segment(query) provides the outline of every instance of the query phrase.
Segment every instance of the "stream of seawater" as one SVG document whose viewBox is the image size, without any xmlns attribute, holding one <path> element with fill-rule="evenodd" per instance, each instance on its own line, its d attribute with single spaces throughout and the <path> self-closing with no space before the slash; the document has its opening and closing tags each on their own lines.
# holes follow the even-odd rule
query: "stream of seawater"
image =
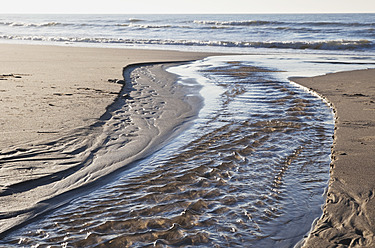
<svg viewBox="0 0 375 248">
<path fill-rule="evenodd" d="M 2 241 L 9 247 L 171 247 L 177 246 L 230 247 L 292 247 L 308 233 L 314 220 L 321 215 L 321 205 L 324 201 L 323 193 L 328 181 L 334 119 L 332 111 L 324 101 L 303 88 L 289 82 L 285 77 L 284 68 L 253 66 L 272 62 L 274 56 L 262 57 L 233 56 L 212 58 L 170 68 L 169 72 L 180 75 L 179 83 L 188 87 L 197 83 L 202 85 L 201 93 L 205 99 L 205 105 L 190 127 L 160 150 L 125 171 L 114 181 L 54 211 L 43 218 L 10 234 Z M 279 65 L 284 62 L 278 57 Z M 299 63 L 295 57 L 293 63 Z"/>
</svg>

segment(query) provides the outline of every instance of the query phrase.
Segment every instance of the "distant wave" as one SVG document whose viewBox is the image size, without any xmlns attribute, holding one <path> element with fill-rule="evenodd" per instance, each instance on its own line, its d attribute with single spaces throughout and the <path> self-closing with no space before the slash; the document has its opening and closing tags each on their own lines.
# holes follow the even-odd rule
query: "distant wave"
<svg viewBox="0 0 375 248">
<path fill-rule="evenodd" d="M 145 21 L 143 19 L 133 18 L 129 18 L 128 21 L 131 22 L 138 22 Z"/>
<path fill-rule="evenodd" d="M 233 21 L 225 21 L 203 20 L 194 20 L 195 25 L 196 24 L 205 25 L 228 26 L 256 26 L 273 25 L 300 26 L 332 26 L 336 27 L 343 26 L 347 27 L 350 26 L 356 27 L 367 26 L 375 26 L 375 23 L 370 23 L 348 22 L 327 22 L 323 21 L 317 22 L 289 22 L 271 21 L 255 20 Z"/>
<path fill-rule="evenodd" d="M 367 23 L 349 22 L 326 22 L 322 21 L 324 22 L 306 22 L 294 23 L 296 24 L 310 26 L 344 26 L 346 27 L 351 26 L 355 27 L 370 26 L 375 26 L 375 23 Z"/>
<path fill-rule="evenodd" d="M 144 21 L 146 20 L 135 18 L 129 18 L 129 19 L 124 22 L 126 23 L 118 23 L 114 25 L 116 26 L 129 26 L 131 24 Z"/>
<path fill-rule="evenodd" d="M 178 27 L 179 26 L 167 25 L 155 25 L 143 24 L 126 23 L 122 24 L 116 24 L 116 26 L 125 27 L 137 28 L 142 29 L 162 29 Z"/>
<path fill-rule="evenodd" d="M 213 25 L 222 26 L 220 25 L 227 26 L 247 26 L 258 25 L 277 24 L 281 24 L 282 22 L 261 21 L 254 20 L 236 21 L 208 21 L 194 20 L 195 25 L 196 24 L 209 25 Z"/>
<path fill-rule="evenodd" d="M 72 24 L 64 23 L 54 22 L 36 23 L 32 23 L 14 22 L 0 22 L 0 25 L 6 26 L 19 27 L 42 27 L 59 26 L 65 26 L 74 25 Z"/>
<path fill-rule="evenodd" d="M 174 40 L 152 39 L 132 39 L 110 38 L 93 38 L 63 37 L 53 37 L 31 36 L 18 36 L 0 35 L 0 39 L 13 40 L 26 40 L 41 41 L 64 42 L 75 42 L 98 43 L 112 43 L 132 45 L 172 45 L 195 46 L 211 46 L 234 47 L 243 47 L 264 48 L 287 49 L 297 49 L 302 50 L 306 49 L 319 50 L 362 50 L 375 49 L 375 44 L 368 40 L 343 40 L 321 41 L 288 41 L 280 42 L 276 41 L 260 42 L 246 42 L 224 41 L 213 41 L 191 40 Z"/>
<path fill-rule="evenodd" d="M 127 27 L 143 29 L 156 29 L 154 28 L 163 29 L 173 28 L 188 29 L 220 29 L 233 28 L 260 27 L 275 28 L 280 30 L 284 29 L 284 30 L 317 31 L 321 32 L 323 28 L 354 27 L 362 29 L 365 28 L 370 29 L 375 27 L 375 23 L 344 22 L 299 22 L 268 21 L 258 20 L 228 21 L 202 20 L 195 20 L 186 24 L 188 25 L 181 25 L 177 23 L 171 24 L 142 23 L 146 20 L 134 18 L 129 18 L 120 23 L 106 22 L 101 22 L 99 21 L 94 23 L 86 22 L 59 22 L 55 21 L 39 23 L 18 22 L 6 21 L 0 21 L 0 26 L 17 27 L 30 27 L 34 28 L 61 27 L 69 26 L 76 27 L 98 27 L 102 28 L 121 27 Z"/>
<path fill-rule="evenodd" d="M 118 27 L 128 27 L 144 29 L 161 28 L 159 29 L 166 28 L 191 28 L 187 26 L 160 25 L 142 24 L 138 24 L 136 23 L 143 21 L 139 19 L 135 20 L 133 19 L 129 19 L 129 22 L 112 24 L 104 23 L 97 23 L 93 24 L 89 23 L 68 23 L 54 22 L 38 23 L 34 23 L 12 22 L 0 22 L 0 25 L 14 27 L 44 27 L 65 26 L 87 27 L 113 27 L 111 26 Z"/>
<path fill-rule="evenodd" d="M 63 27 L 70 26 L 75 27 L 73 26 L 80 27 L 101 27 L 122 26 L 128 26 L 133 24 L 133 22 L 129 21 L 129 23 L 119 24 L 98 23 L 72 23 L 52 22 L 36 23 L 16 22 L 0 22 L 0 26 L 19 27 L 56 27 L 60 26 Z"/>
</svg>

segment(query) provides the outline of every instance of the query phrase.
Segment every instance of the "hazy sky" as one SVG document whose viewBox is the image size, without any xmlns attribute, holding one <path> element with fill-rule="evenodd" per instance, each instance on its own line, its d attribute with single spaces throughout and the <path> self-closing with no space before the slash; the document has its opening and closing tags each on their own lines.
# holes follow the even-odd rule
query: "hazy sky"
<svg viewBox="0 0 375 248">
<path fill-rule="evenodd" d="M 0 13 L 121 13 L 125 14 L 144 13 L 349 13 L 353 12 L 358 13 L 375 13 L 375 0 L 313 0 L 309 1 L 299 0 L 93 0 L 59 0 L 55 1 L 51 0 L 2 0 L 1 3 Z"/>
</svg>

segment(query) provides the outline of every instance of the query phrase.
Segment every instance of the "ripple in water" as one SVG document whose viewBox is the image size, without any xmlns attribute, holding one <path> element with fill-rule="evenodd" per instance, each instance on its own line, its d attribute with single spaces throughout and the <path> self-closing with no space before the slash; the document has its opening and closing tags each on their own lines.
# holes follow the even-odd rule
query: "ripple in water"
<svg viewBox="0 0 375 248">
<path fill-rule="evenodd" d="M 138 163 L 133 169 L 124 173 L 118 180 L 59 209 L 43 219 L 20 230 L 4 240 L 9 246 L 94 247 L 160 247 L 171 246 L 236 247 L 250 246 L 259 247 L 290 247 L 296 244 L 309 230 L 314 219 L 320 216 L 323 192 L 329 178 L 330 150 L 333 132 L 333 119 L 331 111 L 321 100 L 288 82 L 284 82 L 274 79 L 275 71 L 250 66 L 248 62 L 230 61 L 212 65 L 204 61 L 178 67 L 179 74 L 199 70 L 200 79 L 205 85 L 202 90 L 206 100 L 206 105 L 192 126 L 163 149 Z M 181 82 L 188 81 L 189 74 Z"/>
</svg>

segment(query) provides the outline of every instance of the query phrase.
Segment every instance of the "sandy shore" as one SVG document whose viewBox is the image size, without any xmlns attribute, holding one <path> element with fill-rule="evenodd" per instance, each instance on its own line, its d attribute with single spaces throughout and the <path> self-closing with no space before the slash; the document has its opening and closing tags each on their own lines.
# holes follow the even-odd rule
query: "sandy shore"
<svg viewBox="0 0 375 248">
<path fill-rule="evenodd" d="M 128 67 L 124 74 L 126 81 L 118 81 L 123 79 L 123 68 L 133 63 L 182 61 L 201 59 L 214 54 L 167 51 L 111 49 L 0 44 L 0 53 L 2 57 L 0 64 L 0 152 L 0 235 L 46 211 L 68 201 L 71 195 L 77 195 L 82 187 L 95 187 L 95 182 L 103 182 L 103 176 L 108 175 L 155 150 L 160 144 L 176 132 L 181 124 L 196 114 L 200 99 L 193 96 L 187 97 L 181 87 L 175 84 L 175 78 L 163 70 L 163 65 L 152 65 L 144 67 Z"/>
<path fill-rule="evenodd" d="M 104 113 L 106 108 L 116 97 L 122 85 L 108 82 L 108 79 L 122 79 L 122 68 L 128 64 L 144 62 L 154 62 L 192 60 L 203 58 L 210 54 L 168 51 L 86 48 L 49 46 L 23 45 L 16 45 L 0 44 L 0 53 L 2 58 L 0 62 L 0 91 L 1 103 L 0 110 L 2 114 L 0 124 L 2 134 L 7 134 L 1 136 L 0 151 L 7 149 L 16 143 L 21 143 L 54 137 L 57 133 L 93 123 L 100 113 Z M 68 118 L 60 118 L 64 115 Z"/>
<path fill-rule="evenodd" d="M 332 153 L 331 175 L 322 217 L 318 221 L 306 241 L 303 247 L 375 247 L 375 128 L 375 69 L 347 72 L 343 72 L 310 78 L 292 78 L 292 80 L 317 92 L 328 99 L 333 105 L 336 117 L 336 124 L 334 142 Z"/>
<path fill-rule="evenodd" d="M 144 67 L 128 67 L 125 73 L 125 81 L 117 81 L 123 79 L 123 68 L 133 63 L 183 61 L 200 59 L 214 54 L 166 51 L 88 48 L 0 44 L 2 58 L 0 62 L 0 170 L 0 236 L 15 227 L 69 200 L 71 195 L 77 196 L 84 185 L 83 192 L 96 187 L 96 182 L 104 183 L 103 176 L 114 172 L 145 156 L 176 132 L 184 122 L 196 114 L 200 101 L 199 97 L 187 96 L 172 76 L 164 71 L 164 65 L 151 65 Z M 375 180 L 374 158 L 375 144 L 375 69 L 362 71 L 346 72 L 311 78 L 294 78 L 293 81 L 312 89 L 328 99 L 334 106 L 337 118 L 330 183 L 323 215 L 305 242 L 305 247 L 332 247 L 349 245 L 363 247 L 375 247 L 375 202 L 374 198 Z"/>
</svg>

